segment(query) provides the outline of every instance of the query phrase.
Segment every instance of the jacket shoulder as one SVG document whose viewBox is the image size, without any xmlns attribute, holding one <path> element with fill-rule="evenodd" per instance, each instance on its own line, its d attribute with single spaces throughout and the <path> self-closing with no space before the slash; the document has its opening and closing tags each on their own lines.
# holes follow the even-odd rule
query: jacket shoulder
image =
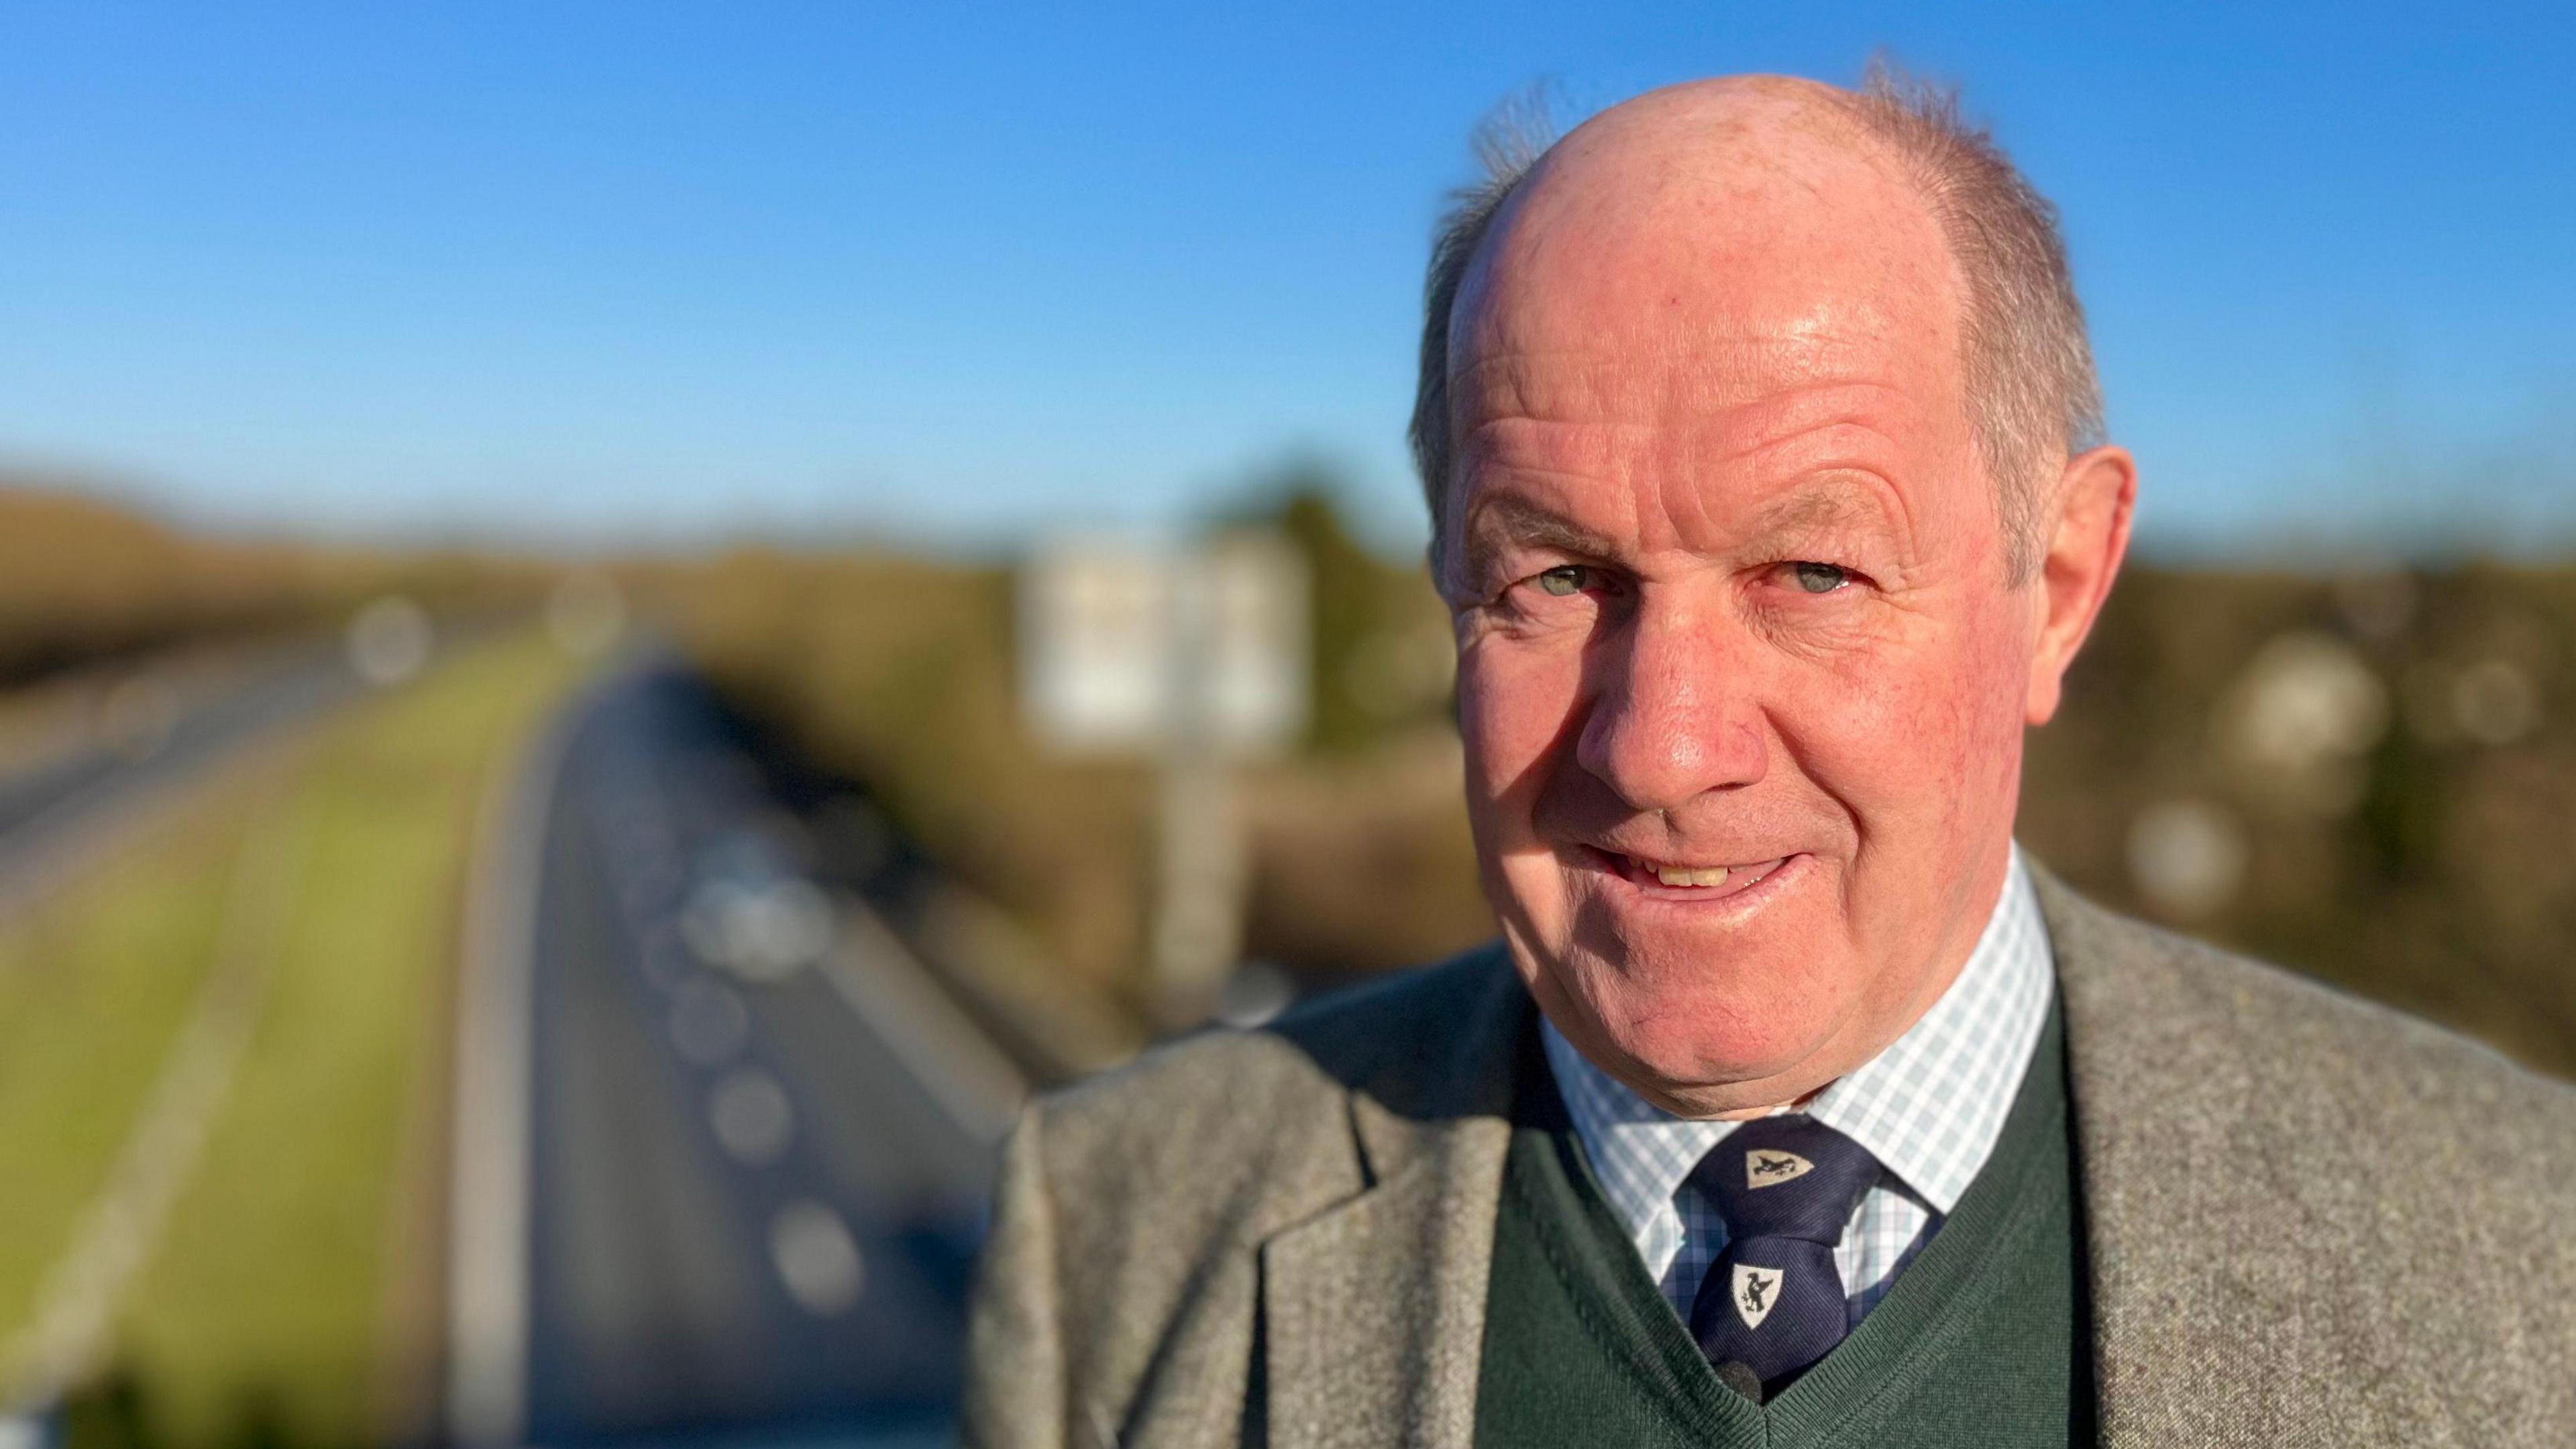
<svg viewBox="0 0 2576 1449">
<path fill-rule="evenodd" d="M 1349 1143 L 1349 1097 L 1355 1092 L 1402 1095 L 1406 1082 L 1437 1070 L 1430 1058 L 1451 1027 L 1493 995 L 1510 968 L 1498 946 L 1489 946 L 1298 1004 L 1259 1029 L 1205 1029 L 1153 1048 L 1126 1065 L 1038 1099 L 1029 1114 L 1046 1141 L 1048 1159 L 1060 1172 L 1094 1160 L 1152 1180 L 1202 1183 L 1229 1170 L 1276 1174 L 1283 1151 L 1330 1156 L 1329 1139 Z"/>
<path fill-rule="evenodd" d="M 2156 1216 L 2198 1221 L 2215 1243 L 2232 1222 L 2256 1245 L 2294 1221 L 2308 1270 L 2328 1278 L 2353 1261 L 2380 1265 L 2370 1285 L 2355 1292 L 2423 1331 L 2471 1304 L 2521 1316 L 2524 1338 L 2576 1353 L 2576 1144 L 2576 1086 L 2531 1071 L 2457 1032 L 2277 967 L 2105 911 L 2056 886 L 2043 894 L 2065 987 L 2071 1079 L 2095 1185 L 2120 1202 Z M 2457 1336 L 2473 1342 L 2479 1330 L 2464 1319 Z"/>
<path fill-rule="evenodd" d="M 2526 1115 L 2557 1128 L 2561 1136 L 2544 1144 L 2576 1149 L 2576 1084 L 2530 1070 L 2466 1034 L 2277 965 L 2194 942 L 2181 942 L 2178 968 L 2228 1004 L 2247 1036 L 2282 1044 L 2285 1062 L 2300 1075 L 2344 1091 L 2367 1084 L 2377 1101 L 2427 1117 L 2512 1122 Z"/>
<path fill-rule="evenodd" d="M 2389 1140 L 2460 1134 L 2515 1140 L 2516 1157 L 2576 1185 L 2576 1085 L 2534 1072 L 2460 1032 L 2363 998 L 2326 982 L 2105 910 L 2058 886 L 2049 910 L 2071 1008 L 2084 1003 L 2168 1038 L 2166 1064 L 2222 1058 L 2249 1094 L 2237 1106 L 2260 1115 L 2268 1102 L 2332 1101 L 2340 1118 L 2375 1121 L 2374 1137 Z"/>
<path fill-rule="evenodd" d="M 2144 1442 L 2529 1442 L 2528 1429 L 2576 1417 L 2576 1233 L 2576 1089 L 2529 1071 L 2457 1033 L 2258 961 L 2107 912 L 2047 880 L 2041 892 L 2062 983 L 2105 1406 Z"/>
</svg>

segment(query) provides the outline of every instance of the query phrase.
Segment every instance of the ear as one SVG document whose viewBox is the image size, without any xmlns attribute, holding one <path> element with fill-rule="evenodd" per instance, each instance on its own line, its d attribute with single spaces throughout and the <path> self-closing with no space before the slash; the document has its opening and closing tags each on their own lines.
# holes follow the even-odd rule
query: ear
<svg viewBox="0 0 2576 1449">
<path fill-rule="evenodd" d="M 2038 634 L 2027 681 L 2026 720 L 2033 726 L 2046 724 L 2059 707 L 2064 673 L 2078 652 L 2111 589 L 2129 541 L 2136 488 L 2136 463 L 2124 448 L 2103 445 L 2070 458 L 2059 483 L 2053 516 L 2043 520 L 2051 540 L 2032 594 Z"/>
</svg>

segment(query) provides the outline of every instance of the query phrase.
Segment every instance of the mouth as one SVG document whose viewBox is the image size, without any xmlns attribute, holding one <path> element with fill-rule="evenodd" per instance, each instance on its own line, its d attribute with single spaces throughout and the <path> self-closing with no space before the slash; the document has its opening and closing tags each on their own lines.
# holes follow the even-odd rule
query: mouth
<svg viewBox="0 0 2576 1449">
<path fill-rule="evenodd" d="M 1681 902 L 1713 902 L 1741 897 L 1789 873 L 1792 866 L 1806 859 L 1804 852 L 1758 861 L 1721 864 L 1656 860 L 1584 846 L 1580 848 L 1594 866 L 1627 882 L 1648 898 Z"/>
</svg>

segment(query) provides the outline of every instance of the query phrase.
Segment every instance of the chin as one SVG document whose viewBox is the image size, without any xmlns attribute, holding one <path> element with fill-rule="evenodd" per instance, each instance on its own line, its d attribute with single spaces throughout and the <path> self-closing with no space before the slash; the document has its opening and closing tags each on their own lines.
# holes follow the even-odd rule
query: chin
<svg viewBox="0 0 2576 1449">
<path fill-rule="evenodd" d="M 1565 967 L 1539 966 L 1553 981 L 1554 1010 L 1572 1014 L 1585 1030 L 1573 1030 L 1561 1019 L 1559 1028 L 1580 1046 L 1604 1048 L 1616 1059 L 1605 1062 L 1616 1074 L 1670 1092 L 1687 1092 L 1795 1075 L 1829 1047 L 1848 1014 L 1847 993 L 1828 988 L 1842 973 L 1816 972 L 1811 958 L 1792 971 L 1778 957 L 1672 970 L 1657 951 L 1631 951 L 1621 964 L 1559 957 Z"/>
<path fill-rule="evenodd" d="M 1672 1090 L 1690 1090 L 1765 1080 L 1791 1074 L 1818 1054 L 1832 1036 L 1832 1022 L 1810 1020 L 1804 1013 L 1750 1012 L 1730 1003 L 1704 1005 L 1686 1002 L 1659 1006 L 1622 1024 L 1602 1023 L 1611 1045 L 1635 1063 L 1645 1078 Z"/>
</svg>

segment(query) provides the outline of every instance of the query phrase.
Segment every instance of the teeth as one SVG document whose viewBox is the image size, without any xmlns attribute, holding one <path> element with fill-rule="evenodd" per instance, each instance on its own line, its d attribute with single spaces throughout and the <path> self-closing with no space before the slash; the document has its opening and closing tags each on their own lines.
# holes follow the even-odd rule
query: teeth
<svg viewBox="0 0 2576 1449">
<path fill-rule="evenodd" d="M 1658 865 L 1653 868 L 1657 879 L 1666 886 L 1712 887 L 1724 884 L 1729 876 L 1729 868 L 1692 869 Z"/>
</svg>

